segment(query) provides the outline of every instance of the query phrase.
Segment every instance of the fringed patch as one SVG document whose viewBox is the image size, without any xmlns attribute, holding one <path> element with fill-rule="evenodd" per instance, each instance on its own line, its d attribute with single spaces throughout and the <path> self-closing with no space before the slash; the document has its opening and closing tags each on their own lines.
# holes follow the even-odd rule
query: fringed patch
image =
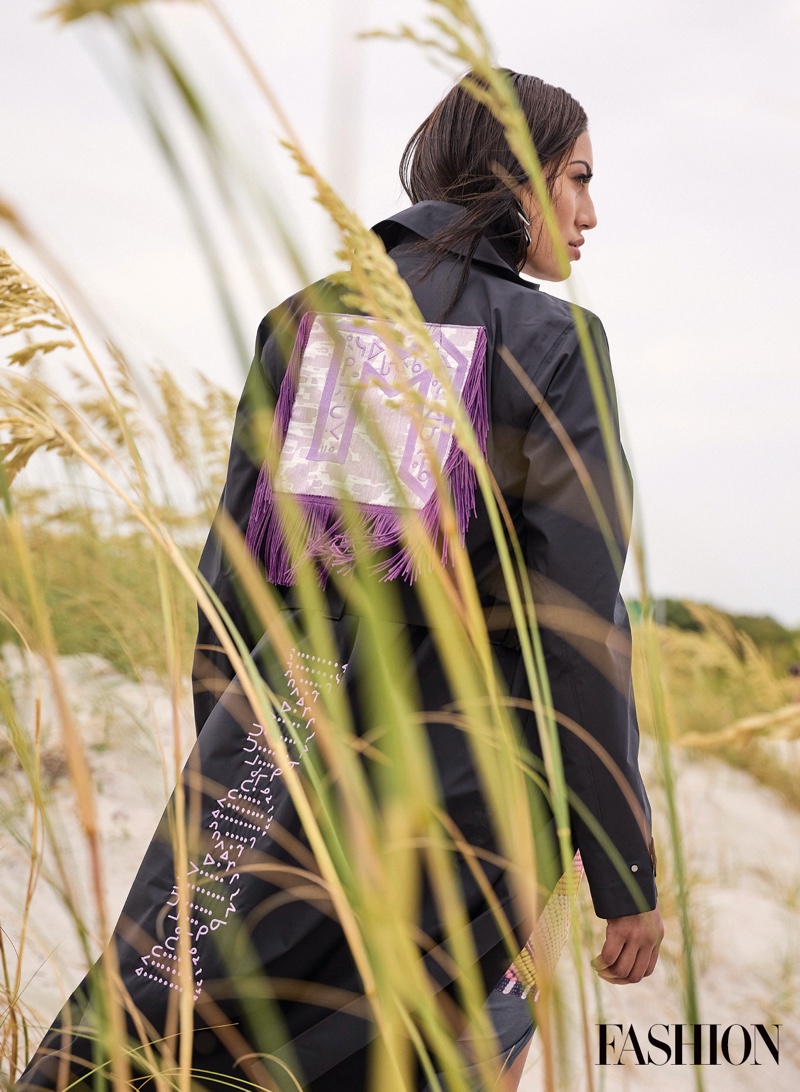
<svg viewBox="0 0 800 1092">
<path fill-rule="evenodd" d="M 382 579 L 414 581 L 423 561 L 404 529 L 404 519 L 413 512 L 429 539 L 438 544 L 443 562 L 447 561 L 448 546 L 436 484 L 441 478 L 451 493 L 458 538 L 462 545 L 469 521 L 475 510 L 476 472 L 453 433 L 453 420 L 444 407 L 444 387 L 414 346 L 412 337 L 384 321 L 362 316 L 307 313 L 301 322 L 276 405 L 270 449 L 279 454 L 274 480 L 265 461 L 257 483 L 246 538 L 249 548 L 264 564 L 268 581 L 282 586 L 295 582 L 292 558 L 302 554 L 317 561 L 322 573 L 349 570 L 356 557 L 345 510 L 350 504 L 361 520 L 360 538 L 369 550 L 386 552 L 375 566 Z M 482 327 L 426 324 L 439 355 L 446 380 L 461 402 L 485 458 L 488 427 L 486 380 L 486 333 Z M 281 494 L 295 499 L 297 511 L 281 510 Z"/>
</svg>

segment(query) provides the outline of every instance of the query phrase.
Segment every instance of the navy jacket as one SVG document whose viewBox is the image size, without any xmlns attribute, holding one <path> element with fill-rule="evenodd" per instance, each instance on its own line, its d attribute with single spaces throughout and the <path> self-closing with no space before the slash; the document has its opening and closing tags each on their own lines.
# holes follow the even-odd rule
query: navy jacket
<svg viewBox="0 0 800 1092">
<path fill-rule="evenodd" d="M 614 843 L 649 909 L 657 904 L 649 803 L 638 767 L 639 736 L 630 670 L 630 624 L 620 592 L 620 575 L 628 544 L 618 516 L 608 457 L 571 307 L 517 274 L 501 241 L 483 238 L 474 257 L 465 291 L 445 320 L 454 324 L 483 325 L 488 335 L 489 465 L 508 505 L 526 554 L 540 622 L 555 710 L 579 725 L 600 745 L 598 750 L 569 730 L 560 733 L 567 782 Z M 308 297 L 300 293 L 266 316 L 258 331 L 255 359 L 239 412 L 223 504 L 245 531 L 258 470 L 248 424 L 253 404 L 275 399 L 298 318 L 308 305 Z M 424 319 L 438 322 L 463 267 L 457 254 L 441 263 L 432 275 L 415 284 L 415 274 L 424 269 L 429 257 L 418 245 L 459 215 L 459 205 L 423 201 L 377 224 L 375 230 L 409 283 Z M 581 851 L 596 913 L 607 918 L 639 912 L 640 907 L 588 824 L 573 810 L 574 844 Z M 478 499 L 478 513 L 468 528 L 467 544 L 480 591 L 500 646 L 514 647 L 504 589 L 491 529 Z M 591 477 L 615 538 L 615 557 L 609 549 L 571 458 L 529 389 L 525 391 L 500 352 L 510 352 L 555 415 Z M 248 624 L 214 535 L 210 536 L 200 568 L 218 590 L 240 627 Z M 597 316 L 584 312 L 606 383 L 618 453 L 627 474 L 628 468 L 620 442 L 615 394 L 604 330 Z M 225 657 L 201 655 L 196 666 L 198 731 L 214 704 L 214 685 L 206 680 L 212 664 L 227 683 Z M 348 310 L 324 281 L 313 289 L 330 311 Z M 425 622 L 412 593 L 403 589 L 406 622 Z M 530 749 L 542 755 L 532 714 L 523 726 Z M 201 617 L 199 645 L 216 645 L 209 625 Z M 513 697 L 531 698 L 524 687 L 512 679 Z M 627 795 L 609 768 L 609 758 L 629 787 Z M 436 708 L 436 695 L 428 693 L 426 708 Z"/>
<path fill-rule="evenodd" d="M 484 238 L 471 262 L 466 289 L 445 321 L 486 329 L 490 464 L 523 546 L 538 613 L 555 710 L 565 718 L 561 741 L 567 784 L 610 839 L 649 909 L 656 905 L 649 805 L 637 766 L 638 732 L 630 677 L 630 628 L 619 590 L 619 567 L 627 546 L 615 505 L 607 455 L 571 309 L 517 275 L 500 241 Z M 251 713 L 207 620 L 201 614 L 194 674 L 198 741 L 187 765 L 186 786 L 196 785 L 198 770 L 206 779 L 200 808 L 205 857 L 190 861 L 195 997 L 194 1066 L 222 1077 L 251 1077 L 244 1056 L 275 1057 L 294 1067 L 308 1092 L 366 1088 L 368 1042 L 377 1032 L 358 1004 L 338 1010 L 280 996 L 270 1003 L 257 978 L 331 986 L 359 998 L 363 986 L 336 915 L 316 897 L 285 899 L 287 868 L 307 867 L 307 841 L 282 777 L 272 777 Z M 181 986 L 175 968 L 177 901 L 170 817 L 166 812 L 135 879 L 110 943 L 132 1001 L 156 1036 L 169 1027 L 169 1000 Z M 300 318 L 309 309 L 346 312 L 335 282 L 323 281 L 292 297 L 265 317 L 258 330 L 255 356 L 236 417 L 228 474 L 221 504 L 245 532 L 264 450 L 255 424 L 261 405 L 274 405 Z M 445 806 L 469 842 L 488 851 L 481 865 L 496 902 L 507 913 L 519 951 L 528 937 L 500 862 L 491 860 L 496 839 L 464 732 L 434 717 L 427 728 Z M 426 201 L 385 220 L 375 228 L 409 283 L 425 320 L 438 321 L 463 267 L 463 256 L 452 254 L 420 281 L 427 259 L 423 242 L 460 211 L 453 205 Z M 479 497 L 465 539 L 492 635 L 496 664 L 512 698 L 530 699 L 486 512 Z M 69 1034 L 66 1027 L 91 1027 L 103 1017 L 88 975 L 46 1037 L 18 1087 L 54 1089 L 86 1078 L 92 1055 L 91 1035 Z M 423 710 L 439 711 L 452 700 L 445 671 L 412 586 L 403 584 L 395 617 L 386 620 L 402 628 Z M 284 668 L 239 592 L 216 535 L 210 534 L 199 567 L 251 648 L 273 690 L 285 685 Z M 573 843 L 581 851 L 596 911 L 602 918 L 634 913 L 640 909 L 580 808 L 573 812 Z M 458 875 L 484 986 L 490 991 L 510 963 L 508 947 L 481 885 L 462 861 Z M 329 591 L 326 602 L 341 662 L 348 661 L 347 678 L 355 680 L 370 649 L 347 596 Z M 616 542 L 610 552 L 575 467 L 574 451 L 590 475 Z M 428 879 L 424 880 L 419 925 L 434 942 L 446 942 Z M 602 326 L 585 314 L 614 408 L 613 387 Z M 420 954 L 440 988 L 454 993 L 453 979 L 435 950 Z M 542 756 L 534 715 L 521 713 L 520 726 L 532 754 Z M 257 867 L 230 873 L 231 861 L 241 861 L 251 824 Z M 510 353 L 550 408 L 547 413 L 508 365 L 503 353 Z M 554 821 L 545 810 L 537 835 L 545 857 Z M 540 879 L 552 887 L 559 868 L 551 858 Z M 278 1068 L 270 1069 L 278 1087 L 295 1087 Z M 552 430 L 553 413 L 570 439 L 566 445 Z M 293 590 L 283 588 L 286 610 L 295 610 Z M 614 409 L 614 444 L 620 445 Z"/>
</svg>

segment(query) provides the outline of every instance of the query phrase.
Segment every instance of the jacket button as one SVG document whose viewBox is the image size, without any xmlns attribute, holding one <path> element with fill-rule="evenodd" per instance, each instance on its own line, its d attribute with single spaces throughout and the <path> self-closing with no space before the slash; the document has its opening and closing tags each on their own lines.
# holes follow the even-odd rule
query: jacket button
<svg viewBox="0 0 800 1092">
<path fill-rule="evenodd" d="M 631 871 L 633 872 L 637 872 L 639 866 L 636 864 L 632 864 L 631 867 Z"/>
</svg>

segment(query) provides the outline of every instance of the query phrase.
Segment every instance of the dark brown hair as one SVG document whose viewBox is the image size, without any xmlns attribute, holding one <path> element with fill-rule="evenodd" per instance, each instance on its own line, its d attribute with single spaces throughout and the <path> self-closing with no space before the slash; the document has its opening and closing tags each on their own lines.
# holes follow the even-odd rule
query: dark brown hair
<svg viewBox="0 0 800 1092">
<path fill-rule="evenodd" d="M 482 81 L 470 72 L 452 88 L 411 137 L 403 153 L 400 165 L 401 183 L 413 203 L 429 200 L 448 202 L 463 206 L 463 214 L 421 246 L 431 249 L 431 260 L 421 276 L 426 276 L 447 256 L 456 251 L 464 256 L 464 269 L 446 312 L 451 309 L 466 287 L 470 262 L 483 234 L 500 243 L 518 271 L 524 264 L 529 240 L 514 189 L 529 182 L 526 174 L 509 147 L 503 127 L 491 111 L 463 86 L 464 80 Z M 588 128 L 587 115 L 579 103 L 567 92 L 536 77 L 501 69 L 512 85 L 527 123 L 548 185 L 550 189 L 579 136 Z"/>
</svg>

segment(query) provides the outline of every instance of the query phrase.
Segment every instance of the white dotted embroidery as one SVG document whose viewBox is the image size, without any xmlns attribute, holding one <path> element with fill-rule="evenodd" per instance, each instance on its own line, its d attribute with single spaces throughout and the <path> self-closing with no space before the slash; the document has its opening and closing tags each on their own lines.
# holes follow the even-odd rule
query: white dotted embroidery
<svg viewBox="0 0 800 1092">
<path fill-rule="evenodd" d="M 203 982 L 198 946 L 208 934 L 225 925 L 237 909 L 236 900 L 240 893 L 238 868 L 244 853 L 253 853 L 268 833 L 274 811 L 273 793 L 269 782 L 285 773 L 274 749 L 270 748 L 262 725 L 254 723 L 243 746 L 249 756 L 239 784 L 216 802 L 208 829 L 214 846 L 200 862 L 189 861 L 189 873 L 197 882 L 188 882 L 191 896 L 188 908 L 195 1001 L 199 997 Z M 273 714 L 272 728 L 285 728 L 290 724 L 304 731 L 296 737 L 281 732 L 290 767 L 298 765 L 315 734 L 312 707 L 319 698 L 322 686 L 327 691 L 340 682 L 347 665 L 293 649 L 285 674 L 290 693 L 298 699 L 292 706 L 284 701 L 280 714 Z M 177 946 L 180 930 L 177 908 L 180 896 L 174 885 L 167 906 L 176 911 L 167 915 L 167 920 L 174 922 L 170 932 L 143 957 L 135 971 L 136 975 L 182 993 L 179 958 L 169 942 Z M 212 908 L 202 904 L 209 899 L 220 905 Z M 154 974 L 146 968 L 158 969 L 164 976 Z M 316 666 L 300 665 L 298 658 Z M 253 831 L 249 837 L 242 830 Z"/>
</svg>

